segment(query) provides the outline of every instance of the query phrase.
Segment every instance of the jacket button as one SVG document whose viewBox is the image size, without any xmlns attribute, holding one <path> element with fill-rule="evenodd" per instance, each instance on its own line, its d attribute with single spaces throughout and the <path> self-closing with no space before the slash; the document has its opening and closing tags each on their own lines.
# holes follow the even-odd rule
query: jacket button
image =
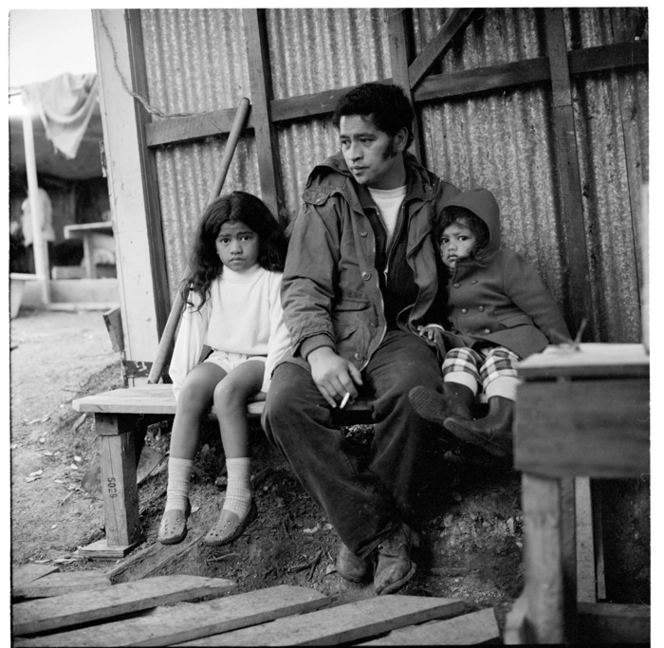
<svg viewBox="0 0 664 648">
<path fill-rule="evenodd" d="M 463 308 L 462 307 L 461 312 L 465 314 L 466 312 L 467 314 L 468 310 L 467 308 Z"/>
<path fill-rule="evenodd" d="M 361 359 L 361 355 L 360 354 L 356 352 L 354 355 L 354 359 L 358 361 L 362 360 Z"/>
<path fill-rule="evenodd" d="M 371 278 L 371 273 L 365 271 L 364 273 L 363 271 L 361 277 L 362 275 L 363 280 L 367 281 L 368 280 Z"/>
<path fill-rule="evenodd" d="M 478 280 L 476 279 L 475 279 L 470 282 L 473 284 L 477 284 Z"/>
<path fill-rule="evenodd" d="M 482 312 L 485 310 L 484 306 L 479 306 L 478 309 L 481 313 Z"/>
<path fill-rule="evenodd" d="M 490 334 L 490 332 L 491 332 L 489 328 L 485 328 L 487 329 L 484 329 L 484 333 L 486 334 Z"/>
<path fill-rule="evenodd" d="M 454 288 L 458 288 L 460 287 L 460 283 L 455 283 L 453 284 Z"/>
<path fill-rule="evenodd" d="M 359 233 L 361 237 L 366 237 L 368 236 L 368 232 L 365 230 L 361 230 Z"/>
</svg>

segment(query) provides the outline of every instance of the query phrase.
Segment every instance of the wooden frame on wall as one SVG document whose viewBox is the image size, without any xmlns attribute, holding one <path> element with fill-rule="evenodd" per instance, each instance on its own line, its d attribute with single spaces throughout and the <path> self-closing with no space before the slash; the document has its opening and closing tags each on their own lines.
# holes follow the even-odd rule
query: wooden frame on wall
<svg viewBox="0 0 664 648">
<path fill-rule="evenodd" d="M 583 219 L 582 194 L 572 100 L 572 79 L 576 76 L 623 69 L 648 66 L 648 42 L 635 41 L 568 51 L 565 42 L 563 9 L 542 9 L 546 35 L 547 56 L 448 74 L 427 75 L 433 66 L 450 48 L 453 43 L 482 11 L 477 9 L 456 9 L 419 55 L 414 59 L 412 10 L 391 11 L 386 15 L 393 78 L 380 81 L 396 83 L 404 88 L 415 106 L 481 93 L 497 92 L 529 84 L 551 84 L 554 137 L 556 144 L 556 173 L 562 204 L 562 223 L 568 244 L 565 262 L 568 268 L 566 290 L 572 326 L 577 331 L 590 300 L 589 271 Z M 331 113 L 337 101 L 350 88 L 344 88 L 282 99 L 273 99 L 265 9 L 243 9 L 245 25 L 252 99 L 252 108 L 246 128 L 254 130 L 259 152 L 259 172 L 262 195 L 275 214 L 282 214 L 284 202 L 275 124 L 308 119 Z M 225 109 L 201 115 L 177 118 L 157 123 L 143 120 L 141 137 L 146 150 L 198 140 L 230 131 L 235 110 Z M 166 277 L 159 207 L 151 202 L 147 205 L 149 214 L 155 285 L 155 296 L 164 306 L 169 304 L 167 286 L 162 285 Z M 149 155 L 144 155 L 145 175 L 151 186 L 148 193 L 158 196 Z M 139 30 L 131 29 L 132 52 L 138 52 L 141 46 Z M 420 138 L 417 127 L 412 151 L 422 159 Z M 140 56 L 135 55 L 132 71 L 138 84 L 143 76 L 137 68 Z M 214 133 L 210 129 L 211 115 L 215 126 Z M 163 328 L 161 306 L 159 333 Z M 587 337 L 593 338 L 591 322 Z"/>
</svg>

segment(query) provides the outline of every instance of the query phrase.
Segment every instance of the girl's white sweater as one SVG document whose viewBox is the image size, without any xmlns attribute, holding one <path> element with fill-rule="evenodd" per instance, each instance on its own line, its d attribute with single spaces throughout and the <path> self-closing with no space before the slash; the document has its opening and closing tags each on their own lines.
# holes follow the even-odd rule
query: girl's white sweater
<svg viewBox="0 0 664 648">
<path fill-rule="evenodd" d="M 258 266 L 240 274 L 225 267 L 221 276 L 213 281 L 210 287 L 210 296 L 199 312 L 195 310 L 201 300 L 197 293 L 190 293 L 190 301 L 194 302 L 194 307 L 187 305 L 183 313 L 169 370 L 176 399 L 186 376 L 200 360 L 204 345 L 216 350 L 243 354 L 267 356 L 262 391 L 267 391 L 273 369 L 289 345 L 289 335 L 283 320 L 280 292 L 282 273 L 269 271 Z"/>
</svg>

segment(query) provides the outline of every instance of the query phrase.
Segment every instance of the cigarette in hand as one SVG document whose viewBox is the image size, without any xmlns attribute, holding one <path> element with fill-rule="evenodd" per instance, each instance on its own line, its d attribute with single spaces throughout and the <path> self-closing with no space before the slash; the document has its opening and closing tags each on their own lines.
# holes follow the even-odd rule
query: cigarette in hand
<svg viewBox="0 0 664 648">
<path fill-rule="evenodd" d="M 346 392 L 339 406 L 340 409 L 343 409 L 347 404 L 350 398 L 350 393 L 348 392 Z"/>
</svg>

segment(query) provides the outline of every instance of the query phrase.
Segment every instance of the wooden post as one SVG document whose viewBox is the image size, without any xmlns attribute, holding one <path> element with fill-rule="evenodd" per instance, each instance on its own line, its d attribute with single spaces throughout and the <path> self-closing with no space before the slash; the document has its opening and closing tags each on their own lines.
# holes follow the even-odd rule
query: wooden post
<svg viewBox="0 0 664 648">
<path fill-rule="evenodd" d="M 566 291 L 573 335 L 578 329 L 584 317 L 588 319 L 587 339 L 594 340 L 596 336 L 596 324 L 593 320 L 594 310 L 590 285 L 580 172 L 572 95 L 572 90 L 562 9 L 545 9 L 547 48 L 551 78 L 557 169 L 562 207 L 562 223 L 565 234 L 565 246 L 569 271 L 569 281 Z"/>
<path fill-rule="evenodd" d="M 283 188 L 277 155 L 278 144 L 271 117 L 272 84 L 264 9 L 243 9 L 247 48 L 251 93 L 252 115 L 258 159 L 259 173 L 262 198 L 279 222 L 287 219 L 283 197 Z"/>
<path fill-rule="evenodd" d="M 414 48 L 412 40 L 412 9 L 394 9 L 385 9 L 387 17 L 388 38 L 392 71 L 392 77 L 394 84 L 402 88 L 415 110 L 415 106 L 409 73 L 409 64 L 414 56 Z M 413 128 L 413 140 L 410 150 L 420 162 L 423 158 L 423 152 L 420 137 L 420 121 L 416 112 Z"/>
<path fill-rule="evenodd" d="M 150 263 L 154 293 L 157 330 L 160 336 L 168 319 L 170 299 L 165 247 L 162 228 L 157 169 L 154 151 L 150 150 L 147 144 L 146 127 L 151 121 L 151 116 L 141 102 L 134 101 L 135 109 L 139 152 L 148 237 L 148 243 L 150 251 Z M 131 9 L 126 11 L 126 20 L 132 83 L 135 92 L 149 100 L 149 94 L 141 20 L 139 9 Z"/>
<path fill-rule="evenodd" d="M 30 207 L 33 241 L 32 243 L 36 276 L 41 286 L 42 298 L 45 305 L 50 304 L 51 300 L 48 252 L 42 229 L 44 218 L 41 202 L 38 198 L 38 184 L 31 109 L 28 103 L 22 95 L 23 105 L 23 129 L 28 190 L 28 198 Z"/>
</svg>

